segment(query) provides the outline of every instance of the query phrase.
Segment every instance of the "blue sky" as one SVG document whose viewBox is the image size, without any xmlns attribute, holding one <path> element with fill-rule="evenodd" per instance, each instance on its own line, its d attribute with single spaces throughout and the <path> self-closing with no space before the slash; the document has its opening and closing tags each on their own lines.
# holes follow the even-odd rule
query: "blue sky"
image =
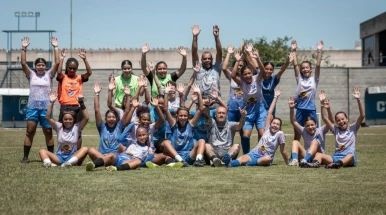
<svg viewBox="0 0 386 215">
<path fill-rule="evenodd" d="M 317 1 L 295 0 L 274 0 L 270 1 L 254 0 L 235 1 L 217 0 L 200 0 L 188 1 L 166 0 L 143 0 L 139 1 L 119 0 L 73 0 L 73 47 L 94 48 L 140 48 L 144 42 L 148 42 L 151 48 L 160 47 L 165 48 L 183 46 L 190 47 L 192 38 L 191 29 L 192 24 L 198 24 L 202 30 L 199 37 L 199 48 L 215 46 L 211 28 L 216 23 L 220 28 L 220 37 L 223 48 L 229 44 L 239 45 L 242 38 L 256 38 L 265 36 L 270 40 L 280 37 L 289 36 L 297 40 L 300 48 L 314 47 L 319 40 L 323 39 L 327 48 L 332 47 L 339 49 L 354 49 L 355 41 L 359 41 L 359 24 L 386 11 L 386 0 L 329 0 Z M 60 47 L 70 48 L 70 0 L 55 1 L 51 0 L 0 0 L 0 30 L 17 30 L 18 22 L 13 12 L 20 11 L 33 12 L 38 11 L 42 14 L 38 19 L 38 30 L 56 30 L 55 35 L 58 39 Z M 20 39 L 24 36 L 30 36 L 31 48 L 48 48 L 48 36 L 44 34 L 14 34 L 13 39 L 13 47 L 21 48 Z M 20 18 L 20 30 L 35 30 L 35 18 Z M 7 35 L 1 31 L 0 38 L 0 48 L 6 48 Z"/>
</svg>

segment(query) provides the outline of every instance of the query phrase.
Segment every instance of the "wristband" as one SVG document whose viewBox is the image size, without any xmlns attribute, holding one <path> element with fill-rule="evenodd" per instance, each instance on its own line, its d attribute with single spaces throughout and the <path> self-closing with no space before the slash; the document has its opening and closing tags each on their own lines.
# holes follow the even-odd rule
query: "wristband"
<svg viewBox="0 0 386 215">
<path fill-rule="evenodd" d="M 62 56 L 59 58 L 63 60 L 66 58 Z"/>
<path fill-rule="evenodd" d="M 54 101 L 50 101 L 51 104 L 54 104 L 56 102 Z"/>
<path fill-rule="evenodd" d="M 356 98 L 357 102 L 358 101 L 362 100 L 360 98 Z"/>
<path fill-rule="evenodd" d="M 84 105 L 84 100 L 82 99 L 80 99 L 79 102 L 81 110 L 85 110 L 86 108 L 85 103 Z"/>
<path fill-rule="evenodd" d="M 22 47 L 22 51 L 27 51 L 26 47 Z"/>
<path fill-rule="evenodd" d="M 99 93 L 95 93 L 96 96 L 99 96 Z"/>
<path fill-rule="evenodd" d="M 58 50 L 58 47 L 54 47 L 54 50 Z"/>
<path fill-rule="evenodd" d="M 146 53 L 142 53 L 142 56 L 146 56 Z"/>
<path fill-rule="evenodd" d="M 293 110 L 295 108 L 290 108 L 290 110 Z"/>
<path fill-rule="evenodd" d="M 317 52 L 320 53 L 321 53 L 321 49 L 317 49 Z"/>
<path fill-rule="evenodd" d="M 274 98 L 278 99 L 278 96 L 274 96 Z"/>
</svg>

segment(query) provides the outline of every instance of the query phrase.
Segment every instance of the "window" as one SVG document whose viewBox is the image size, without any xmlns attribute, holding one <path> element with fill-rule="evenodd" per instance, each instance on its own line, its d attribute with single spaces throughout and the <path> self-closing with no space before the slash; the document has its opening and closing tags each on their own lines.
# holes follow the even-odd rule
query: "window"
<svg viewBox="0 0 386 215">
<path fill-rule="evenodd" d="M 375 37 L 374 35 L 363 39 L 363 43 L 362 58 L 362 65 L 365 66 L 371 65 L 375 65 L 374 46 L 375 48 Z"/>
</svg>

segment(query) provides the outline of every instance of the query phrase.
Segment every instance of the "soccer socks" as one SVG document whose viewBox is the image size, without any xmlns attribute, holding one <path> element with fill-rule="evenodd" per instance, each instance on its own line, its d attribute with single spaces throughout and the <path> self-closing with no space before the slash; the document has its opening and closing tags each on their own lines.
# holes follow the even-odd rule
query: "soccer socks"
<svg viewBox="0 0 386 215">
<path fill-rule="evenodd" d="M 104 166 L 104 160 L 101 158 L 97 158 L 97 159 L 93 161 L 93 162 L 95 166 L 95 168 L 102 166 Z"/>
<path fill-rule="evenodd" d="M 343 167 L 343 163 L 342 160 L 339 160 L 335 163 L 339 163 L 341 167 L 342 165 Z"/>
<path fill-rule="evenodd" d="M 79 159 L 75 156 L 74 156 L 70 158 L 67 162 L 73 165 L 76 164 L 77 164 L 78 160 Z"/>
<path fill-rule="evenodd" d="M 250 137 L 246 136 L 242 136 L 241 140 L 241 144 L 243 152 L 243 154 L 247 154 L 250 150 Z"/>
<path fill-rule="evenodd" d="M 28 158 L 30 152 L 31 146 L 28 146 L 24 145 L 24 158 Z"/>
<path fill-rule="evenodd" d="M 183 160 L 181 156 L 177 154 L 175 157 L 175 160 L 179 162 L 181 162 Z"/>
<path fill-rule="evenodd" d="M 312 155 L 308 152 L 307 152 L 305 157 L 304 158 L 307 162 L 311 162 L 312 160 Z"/>
<path fill-rule="evenodd" d="M 201 154 L 197 154 L 196 159 L 196 160 L 200 160 L 200 162 L 203 158 L 203 155 Z"/>
<path fill-rule="evenodd" d="M 52 153 L 54 153 L 54 145 L 50 145 L 49 147 L 47 144 L 47 150 Z"/>
<path fill-rule="evenodd" d="M 127 164 L 123 164 L 119 166 L 117 166 L 117 171 L 130 170 L 130 168 L 129 164 L 125 163 Z"/>
<path fill-rule="evenodd" d="M 51 160 L 48 158 L 47 158 L 43 160 L 43 164 L 51 164 Z"/>
<path fill-rule="evenodd" d="M 251 159 L 253 160 L 247 163 L 246 162 L 246 166 L 258 166 L 258 159 Z"/>
<path fill-rule="evenodd" d="M 294 159 L 298 160 L 298 153 L 294 153 L 294 151 L 291 155 L 293 161 Z"/>
<path fill-rule="evenodd" d="M 237 167 L 240 166 L 240 162 L 237 160 L 232 160 L 231 163 L 232 168 L 233 167 Z"/>
</svg>

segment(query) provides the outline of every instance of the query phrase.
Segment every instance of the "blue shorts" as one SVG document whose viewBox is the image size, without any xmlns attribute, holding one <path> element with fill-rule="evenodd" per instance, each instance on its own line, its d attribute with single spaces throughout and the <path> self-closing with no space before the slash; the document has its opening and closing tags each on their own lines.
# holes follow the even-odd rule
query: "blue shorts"
<svg viewBox="0 0 386 215">
<path fill-rule="evenodd" d="M 266 156 L 267 155 L 263 155 L 259 154 L 255 151 L 252 151 L 246 154 L 251 158 L 251 159 L 254 164 L 255 162 L 257 167 L 258 158 L 259 159 Z M 270 165 L 272 164 L 272 160 L 271 159 Z"/>
<path fill-rule="evenodd" d="M 176 152 L 181 156 L 182 159 L 186 161 L 189 165 L 192 165 L 193 164 L 195 160 L 190 158 L 190 155 L 191 151 L 178 151 L 180 152 Z"/>
<path fill-rule="evenodd" d="M 243 98 L 239 98 L 241 99 L 232 99 L 228 100 L 227 104 L 228 108 L 228 110 L 233 111 L 238 111 L 239 113 L 239 108 L 244 108 L 244 102 Z"/>
<path fill-rule="evenodd" d="M 265 126 L 265 122 L 267 115 L 267 111 L 263 103 L 259 104 L 261 105 L 257 105 L 257 107 L 253 109 L 250 110 L 253 111 L 258 111 L 256 115 L 255 113 L 255 117 L 252 117 L 248 119 L 247 118 L 243 127 L 243 130 L 253 130 L 254 124 L 256 127 L 256 129 L 263 129 Z"/>
<path fill-rule="evenodd" d="M 346 157 L 349 154 L 343 154 L 337 153 L 332 155 L 331 155 L 333 162 L 334 163 L 335 163 L 340 160 Z M 347 166 L 350 167 L 355 167 L 357 163 L 357 159 L 355 153 L 354 156 L 354 162 L 352 166 Z"/>
<path fill-rule="evenodd" d="M 240 111 L 238 110 L 228 110 L 228 115 L 227 120 L 230 121 L 235 122 L 239 122 L 241 117 Z"/>
<path fill-rule="evenodd" d="M 58 158 L 60 162 L 60 164 L 62 164 L 66 162 L 72 157 L 73 157 L 74 154 L 62 155 L 64 154 L 56 154 L 56 155 Z"/>
<path fill-rule="evenodd" d="M 304 127 L 304 120 L 309 116 L 313 117 L 316 121 L 317 128 L 318 127 L 319 127 L 318 123 L 318 119 L 316 114 L 316 110 L 297 109 L 296 112 L 296 120 L 300 125 Z"/>
<path fill-rule="evenodd" d="M 28 121 L 32 121 L 36 123 L 36 124 L 40 123 L 40 125 L 44 128 L 52 128 L 47 119 L 46 118 L 46 114 L 47 110 L 45 110 L 31 109 L 27 108 L 26 115 L 26 120 Z M 52 113 L 51 116 L 52 118 Z"/>
<path fill-rule="evenodd" d="M 123 163 L 128 160 L 132 160 L 136 159 L 132 157 L 124 152 L 120 154 L 119 154 L 115 152 L 114 154 L 116 155 L 116 159 L 115 166 L 119 166 L 123 164 Z"/>
</svg>

